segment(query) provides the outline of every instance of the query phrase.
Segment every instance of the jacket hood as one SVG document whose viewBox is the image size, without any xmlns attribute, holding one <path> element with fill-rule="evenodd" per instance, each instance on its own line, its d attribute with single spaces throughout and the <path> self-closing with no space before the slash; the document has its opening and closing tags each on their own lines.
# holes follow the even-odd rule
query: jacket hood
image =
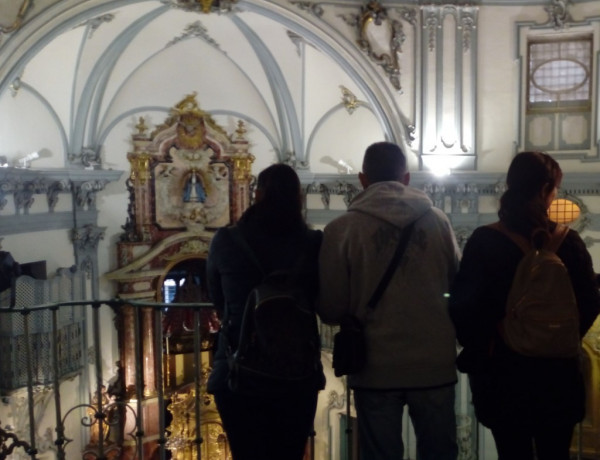
<svg viewBox="0 0 600 460">
<path fill-rule="evenodd" d="M 351 203 L 348 209 L 350 211 L 358 211 L 375 217 L 384 221 L 388 222 L 397 227 L 402 228 L 419 218 L 431 209 L 433 204 L 430 198 L 422 191 L 395 181 L 386 181 L 373 184 L 356 196 Z"/>
</svg>

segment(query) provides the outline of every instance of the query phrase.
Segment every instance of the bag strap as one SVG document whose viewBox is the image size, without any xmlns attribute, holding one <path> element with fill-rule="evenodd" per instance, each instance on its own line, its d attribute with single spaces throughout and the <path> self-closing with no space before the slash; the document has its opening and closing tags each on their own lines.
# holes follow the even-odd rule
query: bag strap
<svg viewBox="0 0 600 460">
<path fill-rule="evenodd" d="M 368 308 L 374 309 L 380 299 L 400 261 L 407 247 L 415 223 L 414 221 L 404 229 L 401 236 L 396 250 L 380 282 L 367 305 Z"/>
</svg>

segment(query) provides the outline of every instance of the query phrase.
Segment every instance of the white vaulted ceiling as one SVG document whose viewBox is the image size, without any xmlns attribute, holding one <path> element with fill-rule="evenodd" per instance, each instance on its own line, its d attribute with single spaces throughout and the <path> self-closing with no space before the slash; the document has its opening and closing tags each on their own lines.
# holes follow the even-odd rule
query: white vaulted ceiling
<svg viewBox="0 0 600 460">
<path fill-rule="evenodd" d="M 239 2 L 230 13 L 189 11 L 158 0 L 131 2 L 88 1 L 76 8 L 66 9 L 59 1 L 24 26 L 2 47 L 6 50 L 22 39 L 17 53 L 11 53 L 0 68 L 0 92 L 2 153 L 16 155 L 32 149 L 46 151 L 49 165 L 56 166 L 56 156 L 64 156 L 63 167 L 83 152 L 97 152 L 105 167 L 127 168 L 125 155 L 129 146 L 128 139 L 139 116 L 145 116 L 151 125 L 160 123 L 167 117 L 169 108 L 194 91 L 201 108 L 211 113 L 228 132 L 233 132 L 238 119 L 245 120 L 257 167 L 287 159 L 291 153 L 313 171 L 337 173 L 339 169 L 331 159 L 341 159 L 357 167 L 352 151 L 359 158 L 366 145 L 375 140 L 392 139 L 400 142 L 405 135 L 402 118 L 385 83 L 386 77 L 369 65 L 354 43 L 338 32 L 317 27 L 295 6 L 285 8 L 260 0 Z M 342 102 L 342 87 L 347 88 L 358 100 L 360 110 L 350 113 Z M 30 126 L 36 126 L 36 134 L 32 135 Z"/>
</svg>

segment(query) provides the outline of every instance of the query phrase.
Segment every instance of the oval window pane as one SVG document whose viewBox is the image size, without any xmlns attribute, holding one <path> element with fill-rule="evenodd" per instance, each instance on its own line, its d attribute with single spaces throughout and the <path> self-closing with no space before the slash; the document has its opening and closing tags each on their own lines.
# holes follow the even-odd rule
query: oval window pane
<svg viewBox="0 0 600 460">
<path fill-rule="evenodd" d="M 586 82 L 588 75 L 585 67 L 576 61 L 562 59 L 564 60 L 555 60 L 549 61 L 539 66 L 533 73 L 532 78 L 534 84 L 544 91 L 551 92 L 564 92 L 573 90 L 579 87 Z"/>
</svg>

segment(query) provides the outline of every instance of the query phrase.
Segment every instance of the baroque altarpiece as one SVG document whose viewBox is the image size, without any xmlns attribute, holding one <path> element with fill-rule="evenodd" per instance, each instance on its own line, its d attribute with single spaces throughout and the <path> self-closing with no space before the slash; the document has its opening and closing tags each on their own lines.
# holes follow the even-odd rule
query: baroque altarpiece
<svg viewBox="0 0 600 460">
<path fill-rule="evenodd" d="M 118 297 L 133 304 L 174 302 L 179 303 L 208 302 L 204 275 L 207 254 L 211 239 L 217 229 L 235 222 L 249 205 L 253 186 L 251 167 L 254 157 L 249 151 L 243 121 L 238 121 L 235 133 L 229 134 L 200 108 L 193 93 L 174 106 L 165 122 L 151 130 L 141 117 L 132 136 L 133 150 L 127 154 L 131 169 L 127 185 L 130 196 L 128 215 L 121 240 L 117 245 L 118 269 L 108 274 L 108 278 L 118 282 Z M 196 317 L 189 308 L 164 308 L 161 330 L 157 331 L 152 308 L 137 308 L 126 306 L 118 316 L 120 363 L 126 395 L 135 394 L 136 373 L 142 372 L 144 381 L 144 429 L 147 439 L 157 435 L 157 406 L 151 403 L 161 385 L 171 402 L 168 407 L 170 422 L 167 444 L 176 458 L 196 458 L 193 442 L 195 427 L 190 426 L 195 403 L 192 373 L 197 363 L 193 363 L 194 323 Z M 205 383 L 210 367 L 210 342 L 219 327 L 219 321 L 215 313 L 208 309 L 201 309 L 199 318 L 201 343 L 202 409 L 202 458 L 228 458 L 223 432 L 213 400 L 205 391 Z M 158 376 L 154 364 L 156 358 L 163 359 L 164 373 Z M 152 459 L 152 448 L 150 444 L 145 454 Z M 155 341 L 158 331 L 164 340 Z"/>
</svg>

